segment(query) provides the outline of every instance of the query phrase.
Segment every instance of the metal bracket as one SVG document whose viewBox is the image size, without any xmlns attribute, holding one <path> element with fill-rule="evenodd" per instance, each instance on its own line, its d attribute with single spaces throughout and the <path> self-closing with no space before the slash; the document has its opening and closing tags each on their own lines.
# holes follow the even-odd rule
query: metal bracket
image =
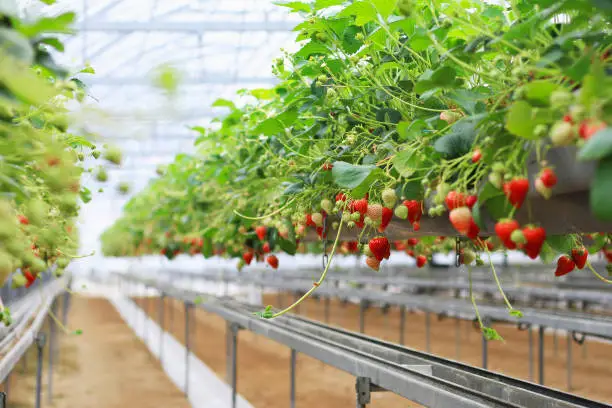
<svg viewBox="0 0 612 408">
<path fill-rule="evenodd" d="M 531 329 L 531 325 L 530 323 L 526 323 L 520 322 L 519 324 L 518 322 L 517 329 L 520 331 L 524 331 L 529 329 L 530 327 Z"/>
<path fill-rule="evenodd" d="M 371 392 L 383 392 L 387 390 L 372 383 L 369 377 L 357 377 L 356 380 L 356 387 L 355 385 L 358 406 L 365 406 L 371 402 Z"/>
<path fill-rule="evenodd" d="M 237 334 L 240 330 L 244 329 L 240 324 L 233 322 L 234 323 L 230 323 L 229 327 L 231 331 L 233 334 Z"/>
<path fill-rule="evenodd" d="M 44 347 L 46 343 L 46 337 L 45 333 L 38 333 L 35 338 L 35 341 L 38 348 L 40 349 L 44 348 Z"/>
<path fill-rule="evenodd" d="M 578 333 L 574 331 L 572 333 L 572 338 L 577 344 L 582 345 L 583 345 L 586 339 L 586 334 L 582 333 L 580 338 Z"/>
<path fill-rule="evenodd" d="M 448 317 L 448 314 L 446 312 L 442 312 L 437 315 L 438 321 L 442 321 Z"/>
</svg>

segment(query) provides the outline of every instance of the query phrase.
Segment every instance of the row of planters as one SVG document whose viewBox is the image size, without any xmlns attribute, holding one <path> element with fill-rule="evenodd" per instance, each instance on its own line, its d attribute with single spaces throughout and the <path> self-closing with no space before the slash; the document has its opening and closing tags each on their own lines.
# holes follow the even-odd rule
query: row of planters
<svg viewBox="0 0 612 408">
<path fill-rule="evenodd" d="M 75 225 L 80 205 L 91 200 L 91 192 L 80 183 L 85 171 L 83 161 L 90 156 L 97 158 L 101 155 L 116 163 L 120 161 L 120 156 L 113 150 L 102 153 L 86 138 L 86 132 L 72 128 L 66 105 L 71 101 L 81 101 L 87 96 L 81 82 L 70 77 L 69 72 L 55 63 L 53 56 L 64 48 L 58 35 L 68 34 L 75 17 L 74 13 L 67 13 L 54 17 L 27 19 L 21 17 L 16 2 L 4 0 L 0 6 L 0 280 L 4 283 L 11 273 L 13 287 L 29 286 L 45 271 L 53 270 L 55 275 L 62 275 L 70 260 L 77 255 L 78 237 Z M 10 322 L 10 313 L 2 307 L 2 322 Z"/>
<path fill-rule="evenodd" d="M 279 267 L 274 252 L 364 253 L 373 270 L 391 255 L 392 248 L 410 253 L 422 267 L 433 253 L 457 250 L 457 237 L 461 237 L 461 261 L 465 264 L 488 262 L 487 253 L 498 250 L 520 250 L 532 258 L 557 263 L 557 276 L 587 267 L 602 280 L 607 279 L 588 262 L 588 255 L 602 251 L 612 258 L 608 231 L 612 230 L 612 123 L 610 36 L 612 9 L 607 2 L 584 0 L 518 0 L 505 7 L 476 1 L 447 2 L 412 0 L 321 0 L 287 2 L 282 5 L 306 18 L 295 29 L 302 48 L 275 60 L 272 69 L 281 82 L 274 88 L 248 91 L 251 101 L 241 108 L 224 99 L 213 104 L 230 110 L 213 128 L 194 127 L 198 135 L 193 155 L 181 155 L 125 207 L 125 215 L 102 236 L 106 255 L 121 256 L 160 253 L 171 259 L 181 253 L 234 256 L 241 267 L 258 260 Z"/>
</svg>

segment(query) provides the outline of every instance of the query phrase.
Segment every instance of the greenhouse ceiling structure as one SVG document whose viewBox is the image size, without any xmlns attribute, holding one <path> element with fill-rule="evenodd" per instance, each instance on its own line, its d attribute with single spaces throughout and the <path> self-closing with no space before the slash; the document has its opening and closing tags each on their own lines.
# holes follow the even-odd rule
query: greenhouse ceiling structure
<svg viewBox="0 0 612 408">
<path fill-rule="evenodd" d="M 99 233 L 117 217 L 128 196 L 118 194 L 115 186 L 121 182 L 130 183 L 131 192 L 138 192 L 154 177 L 157 166 L 171 162 L 178 153 L 192 152 L 196 133 L 189 127 L 211 125 L 212 118 L 224 112 L 223 108 L 210 108 L 217 98 L 236 99 L 237 90 L 270 87 L 276 82 L 271 70 L 271 61 L 281 54 L 281 48 L 294 44 L 293 27 L 300 21 L 299 16 L 289 14 L 285 8 L 274 5 L 271 0 L 59 0 L 48 7 L 39 2 L 21 0 L 23 13 L 54 15 L 73 11 L 77 14 L 76 35 L 66 37 L 66 49 L 58 61 L 75 72 L 91 65 L 96 74 L 85 73 L 77 75 L 88 87 L 87 109 L 80 113 L 89 130 L 100 135 L 102 142 L 118 146 L 124 153 L 123 166 L 109 172 L 109 182 L 99 185 L 92 179 L 86 182 L 96 198 L 84 208 L 82 235 L 84 252 L 98 247 L 97 240 Z M 179 83 L 178 91 L 171 96 L 153 85 L 156 73 L 168 67 L 176 72 Z M 96 192 L 104 186 L 104 193 Z"/>
</svg>

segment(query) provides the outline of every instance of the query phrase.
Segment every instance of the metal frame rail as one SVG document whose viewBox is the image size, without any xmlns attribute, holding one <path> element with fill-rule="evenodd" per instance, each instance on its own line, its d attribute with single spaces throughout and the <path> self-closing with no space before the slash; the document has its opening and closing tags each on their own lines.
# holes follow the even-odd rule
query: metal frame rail
<svg viewBox="0 0 612 408">
<path fill-rule="evenodd" d="M 54 319 L 49 319 L 49 334 L 41 333 L 41 329 L 45 319 L 51 310 L 55 314 L 58 306 L 57 299 L 60 294 L 64 293 L 62 304 L 63 314 L 62 318 L 65 325 L 70 295 L 65 289 L 71 277 L 65 276 L 58 279 L 43 279 L 35 288 L 33 284 L 25 296 L 20 298 L 13 296 L 10 304 L 14 320 L 11 326 L 2 328 L 0 335 L 0 382 L 4 382 L 5 393 L 8 400 L 10 385 L 10 376 L 20 359 L 27 366 L 26 352 L 34 343 L 37 348 L 35 408 L 40 408 L 42 404 L 42 373 L 44 350 L 45 345 L 48 344 L 48 384 L 47 403 L 51 404 L 53 393 L 53 363 L 58 351 L 55 344 L 56 338 L 56 323 Z"/>
<path fill-rule="evenodd" d="M 341 329 L 292 315 L 286 315 L 273 320 L 262 319 L 253 315 L 254 308 L 230 299 L 207 296 L 202 300 L 200 293 L 175 287 L 164 282 L 117 275 L 118 279 L 156 289 L 166 297 L 171 297 L 220 316 L 228 322 L 228 364 L 232 389 L 232 407 L 236 407 L 237 357 L 236 351 L 237 337 L 240 329 L 249 330 L 285 345 L 292 350 L 290 369 L 290 390 L 291 406 L 295 405 L 295 353 L 302 353 L 356 376 L 356 407 L 365 407 L 369 402 L 370 392 L 390 391 L 424 406 L 434 408 L 502 408 L 575 408 L 579 407 L 602 408 L 611 406 L 573 395 L 477 368 Z"/>
<path fill-rule="evenodd" d="M 511 284 L 505 284 L 503 288 L 506 295 L 515 298 L 527 297 L 531 300 L 549 300 L 557 302 L 565 301 L 574 302 L 581 302 L 584 304 L 596 304 L 608 308 L 612 308 L 612 292 L 585 290 L 565 290 L 552 287 L 547 288 L 523 286 Z M 395 286 L 413 290 L 426 289 L 435 291 L 440 290 L 459 290 L 464 291 L 469 290 L 470 283 L 464 280 L 444 281 L 432 279 L 409 278 L 393 276 L 383 277 L 351 275 L 343 274 L 339 275 L 332 275 L 327 278 L 330 282 L 365 284 L 384 286 Z M 163 270 L 158 272 L 175 276 L 180 276 L 185 278 L 194 277 L 219 281 L 235 282 L 241 279 L 244 275 L 234 272 L 209 273 L 211 272 L 195 273 L 180 272 L 173 270 Z M 271 276 L 281 280 L 312 280 L 317 277 L 320 271 L 309 274 L 271 274 L 267 272 L 256 273 L 262 278 Z M 471 289 L 476 292 L 494 294 L 500 292 L 496 285 L 482 282 L 474 282 Z M 253 272 L 248 275 L 253 276 Z"/>
</svg>

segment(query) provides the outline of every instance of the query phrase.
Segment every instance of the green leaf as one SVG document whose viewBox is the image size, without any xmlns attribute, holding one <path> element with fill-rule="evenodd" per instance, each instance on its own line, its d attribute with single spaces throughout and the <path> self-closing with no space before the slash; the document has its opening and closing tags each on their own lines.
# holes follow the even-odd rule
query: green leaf
<svg viewBox="0 0 612 408">
<path fill-rule="evenodd" d="M 83 202 L 84 203 L 88 203 L 90 202 L 92 198 L 91 196 L 91 192 L 88 188 L 84 187 L 83 186 L 79 192 L 81 199 Z"/>
<path fill-rule="evenodd" d="M 340 187 L 344 188 L 353 189 L 357 187 L 367 179 L 367 178 L 377 167 L 373 165 L 354 165 L 341 161 L 333 162 L 332 174 L 334 182 Z"/>
<path fill-rule="evenodd" d="M 271 136 L 284 132 L 284 127 L 281 122 L 274 118 L 270 118 L 261 122 L 253 131 L 254 133 L 259 134 L 263 134 L 267 136 Z"/>
<path fill-rule="evenodd" d="M 560 87 L 556 84 L 549 81 L 540 80 L 531 82 L 524 86 L 526 98 L 535 103 L 544 106 L 548 106 L 550 101 L 550 95 Z"/>
<path fill-rule="evenodd" d="M 46 37 L 39 40 L 38 43 L 47 45 L 55 49 L 60 52 L 64 52 L 65 47 L 64 46 L 64 45 L 58 38 L 54 37 Z"/>
<path fill-rule="evenodd" d="M 459 89 L 451 91 L 446 95 L 457 104 L 463 110 L 467 113 L 471 115 L 483 112 L 485 107 L 483 101 L 488 97 L 488 93 L 480 92 L 473 89 L 470 90 L 466 89 Z"/>
<path fill-rule="evenodd" d="M 574 239 L 572 235 L 554 235 L 552 236 L 548 236 L 545 241 L 552 249 L 558 253 L 567 254 L 571 253 L 571 251 L 574 246 Z"/>
<path fill-rule="evenodd" d="M 523 317 L 523 313 L 519 310 L 515 309 L 508 310 L 510 315 L 520 319 L 521 318 Z"/>
<path fill-rule="evenodd" d="M 236 107 L 234 103 L 232 101 L 225 99 L 224 99 L 221 98 L 214 101 L 211 106 L 214 107 L 226 107 L 231 109 L 232 110 L 236 109 Z"/>
<path fill-rule="evenodd" d="M 297 58 L 301 58 L 307 60 L 310 56 L 317 55 L 327 55 L 329 52 L 328 48 L 325 44 L 318 42 L 314 41 L 310 41 L 301 48 L 295 55 Z"/>
<path fill-rule="evenodd" d="M 478 196 L 478 202 L 482 204 L 483 203 L 487 202 L 488 200 L 499 196 L 503 196 L 504 194 L 502 191 L 489 182 L 487 182 L 483 187 Z"/>
<path fill-rule="evenodd" d="M 351 195 L 356 198 L 363 198 L 370 188 L 370 186 L 384 174 L 380 168 L 375 168 L 366 178 L 361 184 L 351 190 Z"/>
<path fill-rule="evenodd" d="M 419 119 L 409 122 L 402 121 L 397 124 L 397 130 L 400 141 L 405 141 L 414 139 L 422 136 L 423 130 L 427 128 L 427 124 L 423 119 Z"/>
<path fill-rule="evenodd" d="M 472 209 L 472 217 L 474 221 L 479 228 L 484 229 L 484 225 L 483 223 L 482 216 L 480 208 L 480 203 L 476 202 Z"/>
<path fill-rule="evenodd" d="M 341 5 L 347 1 L 345 0 L 316 0 L 314 6 L 316 10 L 320 10 L 326 8 L 334 6 Z"/>
<path fill-rule="evenodd" d="M 397 4 L 397 0 L 370 0 L 380 15 L 386 20 L 393 12 Z"/>
<path fill-rule="evenodd" d="M 362 26 L 372 21 L 375 21 L 377 17 L 377 11 L 373 5 L 364 1 L 360 1 L 351 4 L 338 13 L 338 17 L 342 17 L 355 16 L 355 25 Z"/>
<path fill-rule="evenodd" d="M 359 50 L 363 44 L 363 42 L 357 39 L 356 35 L 362 31 L 362 29 L 356 26 L 348 26 L 345 30 L 342 37 L 342 47 L 345 52 L 349 54 L 353 54 Z"/>
<path fill-rule="evenodd" d="M 290 255 L 295 255 L 297 250 L 297 246 L 295 242 L 295 241 L 286 240 L 286 239 L 278 237 L 280 238 L 276 241 L 281 250 Z"/>
<path fill-rule="evenodd" d="M 612 157 L 607 157 L 598 163 L 595 174 L 591 184 L 590 195 L 590 203 L 591 209 L 596 217 L 603 221 L 612 221 Z"/>
<path fill-rule="evenodd" d="M 0 48 L 6 51 L 10 55 L 26 64 L 31 64 L 34 59 L 34 51 L 27 38 L 14 30 L 4 28 L 0 28 Z"/>
<path fill-rule="evenodd" d="M 416 181 L 409 181 L 399 188 L 397 192 L 399 197 L 404 197 L 404 199 L 413 200 L 411 199 L 420 200 L 423 198 L 424 191 L 423 187 L 420 182 Z"/>
<path fill-rule="evenodd" d="M 612 12 L 612 0 L 590 0 L 594 7 L 606 12 Z"/>
<path fill-rule="evenodd" d="M 418 169 L 420 162 L 416 153 L 412 150 L 407 149 L 399 152 L 393 157 L 392 162 L 395 170 L 403 177 L 408 177 L 412 175 Z"/>
<path fill-rule="evenodd" d="M 415 86 L 415 93 L 421 94 L 429 90 L 436 88 L 449 88 L 454 87 L 457 83 L 457 76 L 456 71 L 451 67 L 447 66 L 443 66 L 433 71 L 426 71 L 419 79 Z"/>
<path fill-rule="evenodd" d="M 504 340 L 498 333 L 495 329 L 488 327 L 482 327 L 481 329 L 484 337 L 489 341 L 499 340 L 502 341 Z"/>
<path fill-rule="evenodd" d="M 578 153 L 578 160 L 599 160 L 612 154 L 612 130 L 609 126 L 595 133 L 583 146 Z M 612 180 L 610 180 L 611 184 Z"/>
<path fill-rule="evenodd" d="M 17 25 L 17 29 L 23 34 L 28 37 L 31 38 L 43 33 L 58 33 L 69 34 L 73 32 L 73 31 L 70 27 L 76 19 L 76 14 L 73 12 L 67 12 L 54 17 L 43 17 L 31 24 L 25 24 Z"/>
<path fill-rule="evenodd" d="M 274 4 L 279 6 L 286 7 L 291 9 L 291 12 L 310 12 L 312 8 L 310 4 L 298 1 L 291 1 L 289 2 L 274 2 Z"/>
<path fill-rule="evenodd" d="M 477 133 L 476 126 L 477 120 L 472 117 L 467 117 L 461 119 L 454 124 L 450 132 L 436 140 L 434 144 L 434 149 L 438 152 L 446 156 L 450 159 L 458 157 L 468 153 L 472 148 L 473 141 Z"/>
<path fill-rule="evenodd" d="M 533 118 L 533 111 L 531 105 L 525 101 L 516 101 L 511 107 L 506 118 L 506 124 L 505 126 L 508 131 L 514 135 L 531 140 L 535 140 L 538 138 L 534 133 L 535 124 Z"/>
</svg>

